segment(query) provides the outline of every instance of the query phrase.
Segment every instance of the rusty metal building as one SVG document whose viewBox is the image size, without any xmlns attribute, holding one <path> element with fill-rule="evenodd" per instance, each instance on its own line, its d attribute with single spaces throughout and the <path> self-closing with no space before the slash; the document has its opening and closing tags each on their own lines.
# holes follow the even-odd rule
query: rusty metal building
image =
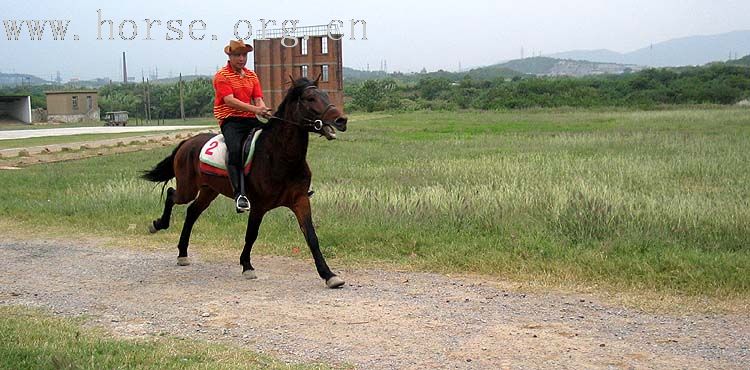
<svg viewBox="0 0 750 370">
<path fill-rule="evenodd" d="M 74 91 L 50 91 L 46 92 L 48 121 L 53 122 L 76 122 L 94 120 L 100 120 L 100 110 L 98 106 L 98 94 L 97 90 L 78 90 Z"/>
<path fill-rule="evenodd" d="M 260 79 L 264 92 L 264 99 L 267 105 L 275 109 L 281 102 L 290 85 L 289 80 L 290 75 L 295 78 L 304 77 L 314 79 L 321 75 L 319 87 L 328 94 L 333 104 L 343 109 L 343 74 L 341 33 L 333 29 L 329 38 L 329 29 L 327 25 L 315 26 L 297 27 L 295 33 L 288 36 L 298 38 L 297 46 L 287 48 L 282 42 L 284 34 L 281 29 L 267 30 L 265 40 L 253 40 L 254 70 Z M 287 38 L 286 45 L 292 45 L 293 41 Z"/>
</svg>

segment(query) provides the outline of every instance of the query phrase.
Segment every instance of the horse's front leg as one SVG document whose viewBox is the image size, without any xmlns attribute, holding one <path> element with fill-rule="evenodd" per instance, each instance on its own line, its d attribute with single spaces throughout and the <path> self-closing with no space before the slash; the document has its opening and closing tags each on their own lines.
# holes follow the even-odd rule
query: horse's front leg
<svg viewBox="0 0 750 370">
<path fill-rule="evenodd" d="M 250 254 L 251 254 L 252 247 L 258 236 L 259 228 L 265 213 L 264 211 L 258 211 L 254 208 L 252 208 L 249 216 L 245 238 L 245 244 L 240 259 L 240 263 L 243 267 L 243 276 L 248 279 L 256 279 L 257 277 L 251 262 Z"/>
<path fill-rule="evenodd" d="M 332 288 L 338 288 L 344 285 L 344 280 L 335 275 L 329 268 L 320 250 L 318 239 L 313 224 L 309 198 L 306 196 L 299 197 L 292 209 L 298 221 L 300 227 L 305 237 L 307 243 L 312 253 L 315 262 L 316 268 L 321 278 L 325 280 L 327 287 Z"/>
</svg>

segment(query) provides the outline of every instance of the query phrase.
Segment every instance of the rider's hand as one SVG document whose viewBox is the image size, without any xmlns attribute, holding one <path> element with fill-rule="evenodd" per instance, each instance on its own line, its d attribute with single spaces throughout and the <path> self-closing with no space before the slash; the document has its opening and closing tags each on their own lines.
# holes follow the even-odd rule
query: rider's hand
<svg viewBox="0 0 750 370">
<path fill-rule="evenodd" d="M 265 107 L 256 106 L 254 105 L 250 105 L 250 112 L 251 112 L 256 115 L 262 115 L 265 110 Z"/>
<path fill-rule="evenodd" d="M 259 113 L 260 116 L 264 118 L 269 118 L 272 116 L 272 112 L 270 108 L 266 107 L 263 107 Z"/>
</svg>

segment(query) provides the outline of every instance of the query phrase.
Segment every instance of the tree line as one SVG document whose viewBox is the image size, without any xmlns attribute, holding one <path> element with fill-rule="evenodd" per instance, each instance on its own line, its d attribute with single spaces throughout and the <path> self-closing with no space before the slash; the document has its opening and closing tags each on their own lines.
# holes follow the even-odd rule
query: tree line
<svg viewBox="0 0 750 370">
<path fill-rule="evenodd" d="M 536 77 L 526 76 L 483 78 L 469 75 L 433 74 L 400 78 L 397 73 L 386 78 L 346 82 L 344 92 L 347 111 L 418 110 L 448 110 L 465 109 L 496 110 L 555 107 L 627 107 L 647 109 L 665 105 L 702 104 L 733 104 L 750 97 L 750 67 L 719 63 L 700 67 L 650 69 L 630 74 L 583 77 Z M 151 118 L 180 118 L 179 84 L 134 83 L 105 85 L 99 89 L 99 106 L 102 112 L 127 110 L 132 117 L 146 117 L 146 91 L 150 95 Z M 211 117 L 214 93 L 211 78 L 200 78 L 182 82 L 186 117 Z M 31 94 L 33 108 L 46 108 L 45 91 L 61 88 L 58 86 L 21 86 L 0 89 L 0 94 Z"/>
<path fill-rule="evenodd" d="M 105 86 L 99 89 L 99 105 L 102 112 L 111 111 L 128 111 L 133 116 L 142 118 L 146 117 L 146 99 L 147 93 L 150 107 L 150 117 L 157 119 L 162 118 L 180 118 L 180 100 L 179 83 L 164 84 L 144 83 L 136 84 L 113 84 Z M 189 81 L 183 81 L 183 93 L 185 117 L 206 117 L 212 115 L 214 91 L 211 78 L 199 78 Z"/>
<path fill-rule="evenodd" d="M 438 109 L 443 110 L 468 109 L 493 110 L 544 107 L 616 107 L 651 108 L 666 105 L 701 104 L 733 104 L 750 97 L 750 68 L 736 65 L 716 64 L 702 67 L 651 69 L 629 74 L 582 77 L 522 77 L 486 79 L 478 79 L 468 76 L 457 78 L 426 76 L 413 83 L 394 78 L 361 81 L 345 86 L 345 96 L 349 97 L 347 109 L 358 111 Z"/>
<path fill-rule="evenodd" d="M 112 83 L 98 88 L 98 105 L 102 113 L 110 111 L 128 111 L 131 117 L 146 118 L 146 97 L 148 92 L 150 103 L 150 116 L 155 119 L 162 118 L 180 118 L 180 108 L 179 83 L 166 84 L 160 83 L 132 83 L 128 84 Z M 208 117 L 212 115 L 214 91 L 211 78 L 200 78 L 183 82 L 183 90 L 185 117 Z M 31 95 L 32 108 L 47 108 L 45 92 L 52 91 L 79 90 L 81 86 L 69 85 L 26 85 L 0 88 L 0 95 Z"/>
</svg>

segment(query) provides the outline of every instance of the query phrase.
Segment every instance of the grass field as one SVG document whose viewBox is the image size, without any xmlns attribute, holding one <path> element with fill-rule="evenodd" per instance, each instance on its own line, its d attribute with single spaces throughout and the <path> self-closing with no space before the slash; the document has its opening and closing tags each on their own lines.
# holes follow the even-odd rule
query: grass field
<svg viewBox="0 0 750 370">
<path fill-rule="evenodd" d="M 176 130 L 172 131 L 139 132 L 121 133 L 97 134 L 65 135 L 67 136 L 54 136 L 30 138 L 0 140 L 0 149 L 21 148 L 59 144 L 79 143 L 92 141 L 113 139 L 122 138 L 129 138 L 143 136 L 163 136 L 175 133 L 197 131 L 195 130 Z"/>
<path fill-rule="evenodd" d="M 36 123 L 31 125 L 20 123 L 0 123 L 0 131 L 7 130 L 30 130 L 39 129 L 62 128 L 87 127 L 101 127 L 104 125 L 104 121 L 86 121 L 82 122 L 53 124 L 47 123 Z M 147 124 L 143 121 L 136 122 L 132 117 L 129 121 L 128 126 L 148 126 L 171 125 L 211 125 L 216 123 L 216 120 L 212 118 L 189 118 L 185 120 L 177 119 L 167 119 L 163 121 L 151 121 Z"/>
<path fill-rule="evenodd" d="M 18 307 L 0 306 L 0 331 L 3 339 L 0 343 L 0 368 L 11 369 L 187 369 L 195 368 L 207 369 L 323 369 L 328 367 L 313 365 L 301 365 L 291 366 L 269 357 L 234 347 L 187 340 L 182 340 L 165 336 L 139 340 L 114 339 L 110 334 L 101 330 L 81 328 L 80 320 L 55 318 L 42 311 Z"/>
<path fill-rule="evenodd" d="M 551 286 L 577 286 L 616 291 L 643 291 L 692 296 L 750 299 L 750 135 L 750 109 L 696 109 L 649 112 L 551 111 L 408 113 L 356 122 L 334 142 L 313 139 L 308 159 L 314 172 L 313 212 L 324 253 L 339 263 L 387 263 L 426 271 L 476 273 Z M 31 167 L 24 171 L 0 172 L 0 222 L 27 230 L 76 233 L 122 238 L 126 243 L 175 250 L 185 207 L 176 207 L 171 230 L 154 236 L 145 235 L 145 225 L 161 213 L 160 188 L 136 178 L 139 171 L 152 167 L 172 150 L 164 149 Z M 229 199 L 220 199 L 199 219 L 193 234 L 192 250 L 236 258 L 241 250 L 246 218 L 234 214 Z M 292 255 L 305 244 L 289 210 L 276 210 L 265 219 L 255 253 Z"/>
</svg>

